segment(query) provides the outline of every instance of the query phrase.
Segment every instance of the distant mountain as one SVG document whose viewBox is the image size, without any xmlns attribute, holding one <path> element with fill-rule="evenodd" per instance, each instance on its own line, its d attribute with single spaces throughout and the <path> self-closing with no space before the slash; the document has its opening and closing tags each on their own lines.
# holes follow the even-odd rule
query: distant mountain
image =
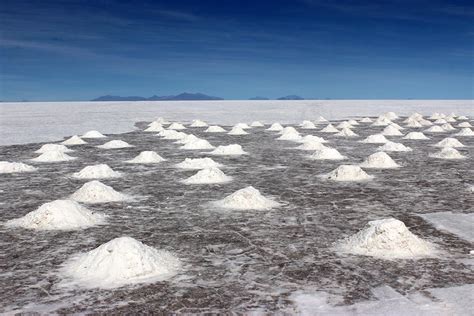
<svg viewBox="0 0 474 316">
<path fill-rule="evenodd" d="M 154 95 L 148 98 L 144 97 L 136 96 L 127 96 L 125 97 L 108 95 L 99 97 L 90 101 L 167 101 L 190 100 L 223 100 L 223 98 L 213 96 L 209 96 L 201 93 L 182 93 L 177 95 L 164 96 L 160 96 Z"/>
<path fill-rule="evenodd" d="M 248 99 L 250 100 L 269 100 L 269 98 L 265 97 L 258 96 L 254 97 Z"/>
<path fill-rule="evenodd" d="M 282 97 L 281 97 L 276 100 L 303 100 L 305 99 L 301 97 L 296 95 L 290 95 Z"/>
</svg>

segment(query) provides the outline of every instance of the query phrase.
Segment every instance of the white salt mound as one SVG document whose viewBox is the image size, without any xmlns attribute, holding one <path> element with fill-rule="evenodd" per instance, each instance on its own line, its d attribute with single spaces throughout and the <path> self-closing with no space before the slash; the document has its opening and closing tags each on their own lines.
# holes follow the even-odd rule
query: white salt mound
<svg viewBox="0 0 474 316">
<path fill-rule="evenodd" d="M 460 116 L 458 116 L 457 119 L 460 120 L 466 120 L 470 119 L 466 116 L 462 115 Z"/>
<path fill-rule="evenodd" d="M 269 131 L 279 131 L 283 130 L 283 126 L 279 123 L 274 123 L 266 130 Z"/>
<path fill-rule="evenodd" d="M 23 163 L 13 162 L 4 161 L 0 161 L 0 174 L 14 173 L 18 173 L 29 172 L 37 171 L 37 168 L 34 167 Z"/>
<path fill-rule="evenodd" d="M 143 131 L 148 132 L 160 132 L 164 130 L 164 128 L 161 123 L 153 122 L 148 126 L 148 128 Z"/>
<path fill-rule="evenodd" d="M 423 119 L 418 120 L 419 123 L 423 126 L 433 126 L 433 123 L 431 121 L 421 118 Z"/>
<path fill-rule="evenodd" d="M 399 152 L 405 152 L 412 151 L 412 149 L 400 143 L 398 143 L 389 141 L 382 146 L 378 147 L 379 152 L 380 151 Z"/>
<path fill-rule="evenodd" d="M 367 157 L 365 161 L 359 165 L 360 167 L 365 168 L 386 169 L 396 168 L 400 167 L 389 155 L 384 152 L 377 152 Z"/>
<path fill-rule="evenodd" d="M 226 130 L 221 127 L 216 125 L 211 125 L 213 126 L 209 126 L 205 131 L 205 132 L 210 133 L 217 133 L 226 132 Z"/>
<path fill-rule="evenodd" d="M 206 157 L 207 158 L 187 158 L 182 162 L 175 165 L 176 168 L 195 170 L 197 169 L 214 168 L 218 168 L 223 166 L 210 158 Z"/>
<path fill-rule="evenodd" d="M 75 135 L 62 142 L 61 143 L 61 144 L 66 145 L 72 146 L 73 145 L 80 145 L 87 144 L 87 142 L 86 142 L 79 137 L 78 135 Z"/>
<path fill-rule="evenodd" d="M 441 119 L 445 117 L 446 117 L 446 115 L 441 113 L 436 112 L 432 114 L 429 118 L 433 120 Z"/>
<path fill-rule="evenodd" d="M 441 133 L 446 131 L 440 126 L 434 125 L 436 126 L 433 126 L 423 131 L 426 131 L 424 132 L 437 133 Z"/>
<path fill-rule="evenodd" d="M 375 134 L 369 136 L 363 140 L 359 141 L 362 143 L 369 143 L 382 144 L 388 142 L 384 135 L 380 134 Z"/>
<path fill-rule="evenodd" d="M 150 164 L 159 163 L 166 160 L 157 153 L 153 151 L 142 151 L 140 154 L 131 160 L 126 161 L 127 163 L 144 164 Z"/>
<path fill-rule="evenodd" d="M 249 133 L 245 131 L 245 130 L 238 126 L 235 126 L 226 134 L 231 135 L 246 135 Z"/>
<path fill-rule="evenodd" d="M 99 213 L 94 213 L 73 200 L 56 200 L 45 204 L 44 204 L 36 210 L 31 212 L 20 218 L 7 221 L 5 225 L 12 227 L 20 227 L 28 229 L 45 230 L 69 230 L 82 229 L 101 224 L 104 224 L 106 216 Z"/>
<path fill-rule="evenodd" d="M 191 150 L 201 150 L 212 149 L 216 148 L 207 141 L 208 140 L 202 139 L 198 139 L 187 143 L 181 147 L 180 148 L 180 149 Z"/>
<path fill-rule="evenodd" d="M 386 126 L 392 123 L 393 122 L 389 119 L 385 117 L 379 117 L 370 125 L 375 126 Z"/>
<path fill-rule="evenodd" d="M 324 146 L 322 143 L 315 141 L 307 141 L 300 145 L 301 146 L 296 147 L 296 149 L 309 151 L 322 150 L 329 147 Z"/>
<path fill-rule="evenodd" d="M 336 249 L 343 252 L 359 255 L 370 256 L 386 259 L 408 259 L 420 257 L 432 256 L 435 252 L 435 247 L 430 243 L 421 239 L 409 231 L 403 222 L 392 218 L 371 221 L 359 232 L 341 241 L 336 244 Z"/>
<path fill-rule="evenodd" d="M 447 123 L 440 126 L 446 131 L 452 131 L 456 129 L 451 125 L 451 124 Z"/>
<path fill-rule="evenodd" d="M 164 130 L 160 132 L 156 135 L 163 137 L 163 139 L 172 140 L 177 140 L 185 138 L 187 135 L 185 133 L 173 130 Z"/>
<path fill-rule="evenodd" d="M 344 121 L 340 123 L 336 126 L 338 129 L 347 128 L 352 128 L 352 126 L 348 121 Z"/>
<path fill-rule="evenodd" d="M 406 127 L 411 128 L 419 128 L 424 126 L 419 122 L 417 121 L 410 121 L 407 125 L 406 123 Z"/>
<path fill-rule="evenodd" d="M 462 143 L 457 140 L 458 139 L 448 137 L 442 140 L 433 146 L 440 147 L 451 147 L 455 148 L 460 147 L 466 147 Z"/>
<path fill-rule="evenodd" d="M 171 124 L 168 128 L 168 130 L 182 130 L 186 129 L 186 127 L 180 123 L 175 122 Z"/>
<path fill-rule="evenodd" d="M 249 125 L 252 127 L 264 127 L 264 124 L 259 121 L 254 121 Z"/>
<path fill-rule="evenodd" d="M 325 118 L 321 116 L 319 116 L 315 121 L 316 124 L 328 122 L 329 121 Z"/>
<path fill-rule="evenodd" d="M 162 117 L 160 117 L 158 118 L 154 121 L 155 122 L 161 124 L 166 125 L 171 123 Z M 152 124 L 154 122 L 151 123 L 149 124 Z"/>
<path fill-rule="evenodd" d="M 192 134 L 189 134 L 187 135 L 181 139 L 178 140 L 174 143 L 179 144 L 186 144 L 200 139 L 196 136 Z"/>
<path fill-rule="evenodd" d="M 395 126 L 391 124 L 384 128 L 383 132 L 381 134 L 385 136 L 400 136 L 404 135 L 399 131 L 399 129 L 395 127 Z"/>
<path fill-rule="evenodd" d="M 75 255 L 64 264 L 61 271 L 63 273 L 74 282 L 88 288 L 103 288 L 110 289 L 132 284 L 149 283 L 166 280 L 176 275 L 180 270 L 182 266 L 180 260 L 171 253 L 163 250 L 158 250 L 130 237 L 120 237 L 112 240 L 86 253 Z"/>
<path fill-rule="evenodd" d="M 221 200 L 213 203 L 216 206 L 229 209 L 244 210 L 266 210 L 270 209 L 274 207 L 278 207 L 280 204 L 276 202 L 261 195 L 261 194 L 258 190 L 251 186 L 244 188 L 239 190 L 235 192 Z"/>
<path fill-rule="evenodd" d="M 197 119 L 198 120 L 193 120 L 191 125 L 189 126 L 192 127 L 207 127 L 208 125 L 207 123 L 201 120 Z"/>
<path fill-rule="evenodd" d="M 124 201 L 130 199 L 127 196 L 114 190 L 113 188 L 102 183 L 96 180 L 94 180 L 84 184 L 81 188 L 71 195 L 71 199 L 79 202 L 90 203 L 103 203 Z"/>
<path fill-rule="evenodd" d="M 462 155 L 459 151 L 454 148 L 448 147 L 443 147 L 439 152 L 428 155 L 433 158 L 444 159 L 462 159 L 466 158 L 466 157 Z"/>
<path fill-rule="evenodd" d="M 233 179 L 230 177 L 225 175 L 220 169 L 213 167 L 210 168 L 206 168 L 199 171 L 194 175 L 184 180 L 183 179 L 183 183 L 188 184 L 212 184 L 223 183 L 231 181 Z"/>
<path fill-rule="evenodd" d="M 416 140 L 426 140 L 430 139 L 421 132 L 411 132 L 404 136 L 403 139 Z"/>
<path fill-rule="evenodd" d="M 397 114 L 394 112 L 387 112 L 383 114 L 382 113 L 381 117 L 384 117 L 390 120 L 395 120 L 399 118 Z"/>
<path fill-rule="evenodd" d="M 335 136 L 342 137 L 357 137 L 358 135 L 349 128 L 345 127 L 338 132 L 339 133 L 334 134 Z"/>
<path fill-rule="evenodd" d="M 440 125 L 443 124 L 447 123 L 447 121 L 445 119 L 441 118 L 436 120 L 432 123 Z"/>
<path fill-rule="evenodd" d="M 242 149 L 241 145 L 237 144 L 233 144 L 229 145 L 223 145 L 219 146 L 214 150 L 209 154 L 216 155 L 239 155 L 248 154 Z"/>
<path fill-rule="evenodd" d="M 243 129 L 250 129 L 251 127 L 246 123 L 238 123 L 233 127 L 237 127 Z"/>
<path fill-rule="evenodd" d="M 364 181 L 372 179 L 374 177 L 369 175 L 358 166 L 354 165 L 342 165 L 337 168 L 329 173 L 321 176 L 321 177 L 329 180 L 349 182 L 350 181 Z"/>
<path fill-rule="evenodd" d="M 303 143 L 308 142 L 312 142 L 327 143 L 327 142 L 324 138 L 312 135 L 307 135 L 303 137 L 297 142 Z"/>
<path fill-rule="evenodd" d="M 353 126 L 360 125 L 360 123 L 353 119 L 349 119 L 351 120 L 348 120 L 348 123 Z"/>
<path fill-rule="evenodd" d="M 97 146 L 98 148 L 107 149 L 119 149 L 124 148 L 133 147 L 133 146 L 124 141 L 120 140 L 114 140 L 110 141 L 105 143 L 105 144 Z"/>
<path fill-rule="evenodd" d="M 96 179 L 115 178 L 120 177 L 123 175 L 119 172 L 115 171 L 106 164 L 99 164 L 97 165 L 93 165 L 84 167 L 81 171 L 77 172 L 72 175 L 74 178 L 83 179 Z"/>
<path fill-rule="evenodd" d="M 365 117 L 361 119 L 360 122 L 363 123 L 371 123 L 374 121 L 368 117 Z"/>
<path fill-rule="evenodd" d="M 74 151 L 70 149 L 63 145 L 57 144 L 43 144 L 40 149 L 36 150 L 35 153 L 44 153 L 50 151 L 57 151 L 67 153 L 67 152 L 71 152 Z"/>
<path fill-rule="evenodd" d="M 81 138 L 105 138 L 106 136 L 95 130 L 94 130 L 86 132 L 83 136 L 82 134 Z"/>
<path fill-rule="evenodd" d="M 468 128 L 473 126 L 468 122 L 463 122 L 461 123 L 460 123 L 456 126 L 462 128 Z"/>
<path fill-rule="evenodd" d="M 60 162 L 73 160 L 78 158 L 72 157 L 61 151 L 47 151 L 38 157 L 31 159 L 31 161 L 40 162 Z"/>
<path fill-rule="evenodd" d="M 473 131 L 469 128 L 463 128 L 457 133 L 453 135 L 460 136 L 466 136 L 464 137 L 470 136 L 474 136 L 474 131 Z"/>
<path fill-rule="evenodd" d="M 303 124 L 300 124 L 300 127 L 303 129 L 315 129 L 316 127 L 314 123 L 310 121 L 308 121 L 306 120 L 301 123 Z"/>
<path fill-rule="evenodd" d="M 327 133 L 335 133 L 339 132 L 339 130 L 335 128 L 332 124 L 328 124 L 326 127 L 321 130 L 320 131 L 320 132 Z"/>
<path fill-rule="evenodd" d="M 317 160 L 341 160 L 346 159 L 346 157 L 340 154 L 336 149 L 328 147 L 323 147 L 323 148 L 316 150 L 313 154 L 309 156 L 310 159 Z"/>
<path fill-rule="evenodd" d="M 287 127 L 282 130 L 282 131 L 278 132 L 282 135 L 276 139 L 281 140 L 289 140 L 293 141 L 297 140 L 301 140 L 301 136 L 299 132 L 295 129 L 292 127 Z"/>
</svg>

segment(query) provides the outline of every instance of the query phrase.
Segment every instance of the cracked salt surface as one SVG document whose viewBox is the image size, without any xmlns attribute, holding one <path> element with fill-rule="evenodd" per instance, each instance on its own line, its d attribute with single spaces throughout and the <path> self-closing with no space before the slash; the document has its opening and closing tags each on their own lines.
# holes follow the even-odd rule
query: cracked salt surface
<svg viewBox="0 0 474 316">
<path fill-rule="evenodd" d="M 204 133 L 205 129 L 188 127 L 189 132 L 217 146 L 239 143 L 249 155 L 212 157 L 234 181 L 225 184 L 185 185 L 178 181 L 194 175 L 198 171 L 174 168 L 186 158 L 205 158 L 206 152 L 180 150 L 179 145 L 143 131 L 147 124 L 139 123 L 140 131 L 108 136 L 107 140 L 120 139 L 136 146 L 114 150 L 105 150 L 95 147 L 104 143 L 104 139 L 87 139 L 88 144 L 74 147 L 76 159 L 65 163 L 35 164 L 37 171 L 30 173 L 3 174 L 0 189 L 3 202 L 0 206 L 0 222 L 21 217 L 50 201 L 67 198 L 84 184 L 84 180 L 70 178 L 71 174 L 89 165 L 103 163 L 127 176 L 120 178 L 104 179 L 103 183 L 128 196 L 145 196 L 147 199 L 85 205 L 91 211 L 107 215 L 107 224 L 74 231 L 32 231 L 0 225 L 0 249 L 5 260 L 0 261 L 2 288 L 0 292 L 0 312 L 35 311 L 45 313 L 136 313 L 141 311 L 197 313 L 210 312 L 303 312 L 294 298 L 301 293 L 326 293 L 322 313 L 366 314 L 397 310 L 402 306 L 407 313 L 426 309 L 433 314 L 464 314 L 474 281 L 470 251 L 474 249 L 472 242 L 423 219 L 419 215 L 451 211 L 455 214 L 473 214 L 474 195 L 465 188 L 474 183 L 472 163 L 474 138 L 462 138 L 465 147 L 458 149 L 468 159 L 456 160 L 431 159 L 432 146 L 452 133 L 430 134 L 430 141 L 402 140 L 414 151 L 389 153 L 404 168 L 369 171 L 375 177 L 371 181 L 343 183 L 322 180 L 317 176 L 338 168 L 340 161 L 306 159 L 308 152 L 288 149 L 290 143 L 276 140 L 275 134 L 258 128 L 241 138 L 225 134 Z M 74 254 L 85 253 L 120 236 L 129 236 L 152 248 L 173 252 L 186 268 L 169 280 L 107 290 L 62 286 L 63 278 L 56 272 Z M 332 246 L 340 239 L 355 234 L 370 221 L 389 217 L 398 218 L 415 235 L 437 246 L 444 255 L 416 260 L 388 260 L 335 252 Z M 269 210 L 219 211 L 205 206 L 249 185 L 257 188 L 263 195 L 285 203 Z M 346 159 L 347 164 L 361 164 L 379 146 L 312 130 L 300 130 L 302 137 L 311 134 L 326 138 Z M 1 147 L 0 161 L 26 162 L 38 155 L 33 153 L 42 143 Z M 135 164 L 123 163 L 143 151 L 155 151 L 168 159 L 158 164 Z M 380 132 L 380 128 L 365 124 L 356 129 L 361 139 Z M 393 289 L 398 299 L 380 295 L 380 287 Z"/>
</svg>

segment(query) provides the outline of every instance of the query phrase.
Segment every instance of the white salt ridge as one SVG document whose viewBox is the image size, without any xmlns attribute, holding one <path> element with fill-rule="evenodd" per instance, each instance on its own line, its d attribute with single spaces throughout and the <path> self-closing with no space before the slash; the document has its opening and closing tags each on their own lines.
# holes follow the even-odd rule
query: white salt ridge
<svg viewBox="0 0 474 316">
<path fill-rule="evenodd" d="M 349 128 L 343 127 L 338 133 L 334 134 L 335 136 L 342 137 L 357 137 L 358 135 Z"/>
<path fill-rule="evenodd" d="M 77 145 L 81 145 L 86 144 L 88 143 L 83 140 L 77 135 L 74 135 L 68 139 L 60 143 L 63 145 L 70 145 L 68 146 Z"/>
<path fill-rule="evenodd" d="M 157 122 L 153 122 L 143 131 L 148 132 L 160 132 L 164 130 L 164 128 L 162 124 Z"/>
<path fill-rule="evenodd" d="M 357 165 L 340 165 L 339 167 L 332 171 L 327 174 L 321 175 L 322 178 L 329 180 L 335 181 L 350 182 L 365 181 L 373 179 L 373 176 L 369 175 Z"/>
<path fill-rule="evenodd" d="M 430 243 L 418 237 L 409 231 L 403 222 L 393 218 L 389 218 L 379 220 L 371 221 L 360 231 L 354 235 L 347 238 L 341 241 L 336 244 L 336 249 L 343 252 L 359 255 L 375 257 L 388 260 L 397 259 L 413 259 L 432 256 L 436 253 L 435 247 Z"/>
<path fill-rule="evenodd" d="M 105 144 L 97 146 L 98 148 L 105 149 L 119 149 L 131 147 L 135 147 L 122 140 L 113 140 L 111 141 L 105 143 Z"/>
<path fill-rule="evenodd" d="M 97 165 L 93 165 L 84 167 L 81 171 L 74 173 L 73 173 L 72 177 L 80 179 L 97 179 L 116 178 L 120 177 L 123 175 L 119 172 L 115 171 L 106 164 L 99 164 Z"/>
<path fill-rule="evenodd" d="M 220 169 L 213 167 L 209 168 L 206 168 L 199 171 L 194 175 L 182 181 L 185 184 L 215 184 L 224 183 L 228 182 L 232 180 L 232 178 L 224 174 Z"/>
<path fill-rule="evenodd" d="M 103 288 L 110 289 L 132 284 L 150 283 L 167 280 L 178 274 L 182 267 L 181 261 L 170 252 L 162 250 L 158 250 L 130 237 L 118 237 L 86 253 L 76 255 L 69 259 L 62 267 L 61 272 L 73 282 L 87 288 Z"/>
<path fill-rule="evenodd" d="M 259 121 L 254 121 L 249 125 L 252 127 L 264 127 L 264 124 Z"/>
<path fill-rule="evenodd" d="M 0 174 L 18 173 L 31 172 L 37 171 L 37 168 L 34 167 L 23 163 L 16 162 L 0 161 Z"/>
<path fill-rule="evenodd" d="M 276 139 L 281 140 L 292 140 L 292 141 L 301 139 L 301 135 L 300 134 L 295 128 L 291 127 L 286 127 L 281 131 L 279 133 L 281 136 Z"/>
<path fill-rule="evenodd" d="M 411 132 L 404 136 L 403 139 L 416 140 L 426 140 L 430 139 L 421 132 Z"/>
<path fill-rule="evenodd" d="M 457 139 L 448 137 L 442 140 L 433 146 L 440 147 L 451 147 L 455 148 L 460 147 L 465 147 L 465 145 L 464 145 L 459 141 Z"/>
<path fill-rule="evenodd" d="M 283 130 L 283 126 L 279 123 L 274 123 L 266 130 L 269 131 L 279 131 Z"/>
<path fill-rule="evenodd" d="M 437 133 L 441 133 L 446 131 L 440 126 L 434 125 L 436 126 L 433 126 L 423 131 L 426 131 L 424 132 Z"/>
<path fill-rule="evenodd" d="M 163 130 L 156 135 L 164 138 L 162 139 L 173 140 L 177 140 L 185 138 L 187 135 L 185 133 L 173 130 Z"/>
<path fill-rule="evenodd" d="M 59 162 L 70 161 L 78 158 L 72 157 L 61 151 L 47 151 L 38 157 L 31 159 L 31 161 L 40 162 Z"/>
<path fill-rule="evenodd" d="M 243 129 L 250 129 L 251 127 L 246 123 L 238 123 L 233 127 L 237 127 Z"/>
<path fill-rule="evenodd" d="M 423 116 L 419 113 L 415 113 L 411 114 L 408 118 L 403 121 L 403 123 L 408 123 L 413 120 L 418 121 L 421 119 L 423 119 Z"/>
<path fill-rule="evenodd" d="M 189 150 L 203 150 L 212 149 L 216 148 L 207 141 L 208 140 L 202 139 L 196 139 L 196 140 L 188 142 L 182 146 L 181 145 L 180 149 Z"/>
<path fill-rule="evenodd" d="M 100 203 L 119 202 L 124 201 L 129 199 L 129 197 L 121 193 L 116 191 L 111 187 L 104 184 L 97 180 L 93 180 L 84 184 L 84 185 L 71 195 L 71 199 L 79 202 L 95 204 L 93 203 Z"/>
<path fill-rule="evenodd" d="M 187 134 L 186 136 L 181 139 L 178 140 L 174 143 L 179 144 L 186 144 L 201 139 L 196 136 L 192 134 Z"/>
<path fill-rule="evenodd" d="M 463 128 L 457 133 L 453 135 L 466 137 L 470 136 L 474 136 L 474 131 L 473 131 L 469 128 Z"/>
<path fill-rule="evenodd" d="M 197 119 L 195 120 L 193 120 L 190 126 L 191 127 L 207 127 L 208 125 L 207 123 L 201 120 Z"/>
<path fill-rule="evenodd" d="M 235 126 L 226 134 L 231 135 L 246 135 L 249 133 L 245 131 L 245 130 L 238 126 Z"/>
<path fill-rule="evenodd" d="M 373 121 L 372 119 L 368 117 L 365 117 L 359 120 L 361 121 L 359 122 L 364 123 L 372 123 Z"/>
<path fill-rule="evenodd" d="M 415 120 L 413 121 L 411 121 L 405 125 L 408 128 L 420 128 L 424 126 L 419 122 Z"/>
<path fill-rule="evenodd" d="M 173 123 L 169 126 L 168 125 L 168 130 L 182 130 L 186 129 L 186 127 L 180 123 L 175 122 Z"/>
<path fill-rule="evenodd" d="M 367 157 L 364 162 L 359 165 L 360 167 L 364 168 L 385 169 L 399 168 L 400 167 L 389 155 L 384 152 L 377 152 Z"/>
<path fill-rule="evenodd" d="M 324 147 L 315 151 L 313 154 L 309 156 L 310 159 L 317 160 L 341 160 L 346 159 L 346 157 L 340 154 L 338 150 L 333 148 L 328 147 Z"/>
<path fill-rule="evenodd" d="M 459 151 L 454 148 L 448 147 L 443 147 L 439 152 L 430 154 L 429 156 L 433 158 L 444 159 L 465 159 L 466 157 L 459 152 Z"/>
<path fill-rule="evenodd" d="M 351 119 L 347 121 L 350 125 L 355 126 L 360 125 L 359 122 L 355 121 L 357 120 Z"/>
<path fill-rule="evenodd" d="M 403 136 L 403 135 L 396 127 L 391 124 L 384 128 L 384 129 L 381 134 L 385 136 Z"/>
<path fill-rule="evenodd" d="M 68 148 L 64 145 L 58 144 L 43 144 L 40 149 L 36 150 L 35 153 L 44 153 L 50 151 L 57 151 L 66 153 L 71 152 L 73 152 L 74 151 Z"/>
<path fill-rule="evenodd" d="M 446 120 L 441 118 L 442 119 L 438 119 L 433 122 L 434 124 L 438 124 L 439 125 L 447 123 L 447 122 Z"/>
<path fill-rule="evenodd" d="M 371 143 L 380 144 L 387 143 L 388 141 L 383 134 L 374 134 L 374 135 L 370 135 L 366 138 L 365 139 L 360 141 L 362 143 Z"/>
<path fill-rule="evenodd" d="M 456 130 L 451 124 L 447 123 L 440 126 L 446 131 L 451 131 Z"/>
<path fill-rule="evenodd" d="M 182 162 L 175 165 L 176 168 L 186 169 L 193 170 L 199 169 L 214 168 L 219 168 L 223 166 L 210 158 L 206 157 L 207 158 L 187 158 Z"/>
<path fill-rule="evenodd" d="M 328 148 L 321 143 L 316 141 L 308 141 L 295 148 L 296 149 L 308 151 L 322 150 Z"/>
<path fill-rule="evenodd" d="M 422 120 L 421 118 L 418 122 L 423 126 L 433 126 L 433 123 L 430 121 L 422 118 Z"/>
<path fill-rule="evenodd" d="M 233 144 L 229 145 L 222 145 L 217 147 L 216 149 L 209 153 L 209 154 L 216 155 L 239 155 L 248 154 L 242 149 L 241 145 L 237 144 Z"/>
<path fill-rule="evenodd" d="M 460 120 L 466 120 L 470 119 L 466 116 L 462 115 L 460 116 L 458 116 L 457 119 Z"/>
<path fill-rule="evenodd" d="M 332 124 L 328 124 L 326 127 L 321 130 L 320 131 L 320 132 L 327 133 L 338 133 L 339 131 L 339 130 L 335 128 Z"/>
<path fill-rule="evenodd" d="M 221 127 L 216 125 L 211 125 L 213 126 L 209 126 L 205 131 L 205 132 L 210 133 L 219 133 L 226 132 L 226 130 L 225 129 Z"/>
<path fill-rule="evenodd" d="M 277 207 L 281 204 L 263 196 L 258 190 L 251 186 L 244 188 L 239 190 L 219 201 L 214 202 L 213 204 L 218 207 L 229 209 L 242 210 L 266 210 Z"/>
<path fill-rule="evenodd" d="M 153 151 L 141 151 L 140 154 L 131 160 L 126 161 L 127 163 L 144 164 L 152 164 L 159 163 L 166 160 L 157 153 Z"/>
<path fill-rule="evenodd" d="M 102 214 L 92 212 L 83 206 L 76 202 L 71 200 L 56 200 L 51 202 L 43 204 L 36 210 L 31 212 L 20 218 L 7 221 L 5 225 L 11 227 L 21 227 L 26 229 L 45 230 L 72 230 L 83 229 L 97 225 L 104 224 L 106 216 Z"/>
<path fill-rule="evenodd" d="M 82 135 L 81 138 L 103 138 L 108 137 L 95 130 L 91 130 L 93 131 L 89 131 Z"/>
<path fill-rule="evenodd" d="M 339 129 L 348 128 L 352 128 L 352 126 L 348 121 L 344 121 L 340 123 L 335 127 Z"/>
<path fill-rule="evenodd" d="M 316 129 L 316 127 L 314 123 L 310 121 L 306 120 L 304 120 L 300 125 L 301 128 L 304 129 Z"/>
<path fill-rule="evenodd" d="M 386 126 L 392 123 L 393 122 L 389 119 L 385 117 L 379 117 L 370 125 L 375 126 Z"/>
<path fill-rule="evenodd" d="M 463 123 L 459 123 L 457 126 L 457 127 L 464 128 L 469 128 L 473 126 L 468 122 L 461 122 Z"/>
<path fill-rule="evenodd" d="M 412 151 L 412 149 L 400 143 L 398 143 L 389 141 L 382 146 L 378 147 L 379 152 L 380 151 L 397 152 L 407 152 Z"/>
</svg>

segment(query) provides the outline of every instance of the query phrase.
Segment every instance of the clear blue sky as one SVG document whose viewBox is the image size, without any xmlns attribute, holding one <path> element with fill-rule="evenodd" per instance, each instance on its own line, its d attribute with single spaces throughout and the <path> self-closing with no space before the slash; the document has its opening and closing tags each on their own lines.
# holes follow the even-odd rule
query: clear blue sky
<svg viewBox="0 0 474 316">
<path fill-rule="evenodd" d="M 474 6 L 472 1 L 406 0 L 365 1 L 327 0 L 250 1 L 242 0 L 125 1 L 107 0 L 28 1 L 18 0 L 0 0 L 0 41 L 1 57 L 0 100 L 87 100 L 104 94 L 149 96 L 176 94 L 182 92 L 200 92 L 229 99 L 245 99 L 255 96 L 277 97 L 289 94 L 296 94 L 308 98 L 359 99 L 403 99 L 408 98 L 449 99 L 473 99 L 473 74 Z"/>
</svg>

